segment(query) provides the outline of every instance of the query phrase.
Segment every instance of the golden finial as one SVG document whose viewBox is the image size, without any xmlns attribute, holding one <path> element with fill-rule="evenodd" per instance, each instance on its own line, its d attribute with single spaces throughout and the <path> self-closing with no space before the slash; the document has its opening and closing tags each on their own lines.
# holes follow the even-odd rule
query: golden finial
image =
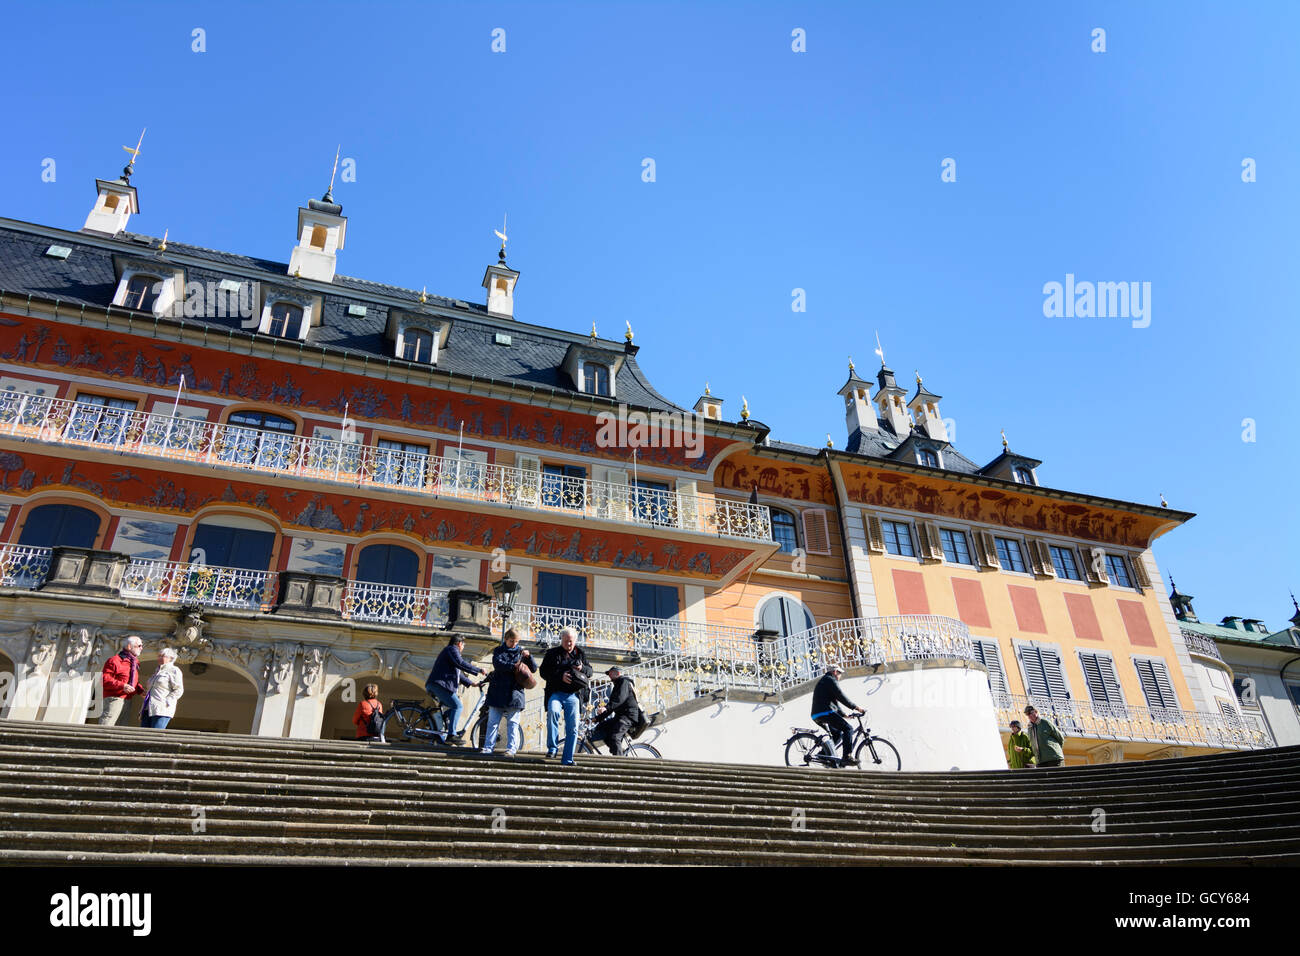
<svg viewBox="0 0 1300 956">
<path fill-rule="evenodd" d="M 877 346 L 874 353 L 880 357 L 882 368 L 885 368 L 885 358 L 877 330 L 875 338 L 876 337 Z"/>
<path fill-rule="evenodd" d="M 506 244 L 508 240 L 507 233 L 508 214 L 503 214 L 503 225 L 501 230 L 494 230 L 494 234 L 501 240 L 501 244 L 499 252 L 499 260 L 504 264 L 506 257 Z"/>
<path fill-rule="evenodd" d="M 923 383 L 918 369 L 915 373 L 916 377 L 916 384 L 920 387 Z"/>
<path fill-rule="evenodd" d="M 1160 502 L 1162 507 L 1169 507 L 1168 503 L 1164 497 L 1163 493 L 1160 493 Z"/>
<path fill-rule="evenodd" d="M 855 366 L 851 356 L 849 356 L 848 361 L 848 368 L 851 375 L 855 373 Z"/>
<path fill-rule="evenodd" d="M 704 394 L 707 397 L 711 396 L 709 381 L 706 381 L 706 386 Z"/>
<path fill-rule="evenodd" d="M 300 266 L 299 268 L 295 268 L 293 275 L 296 278 L 300 278 Z"/>
<path fill-rule="evenodd" d="M 332 193 L 332 189 L 335 179 L 340 153 L 341 155 L 341 143 L 336 150 L 336 156 L 334 162 L 329 185 L 323 199 L 324 202 L 333 203 Z"/>
<path fill-rule="evenodd" d="M 742 401 L 741 416 L 742 420 L 748 420 L 750 416 L 747 400 L 742 394 Z"/>
<path fill-rule="evenodd" d="M 597 339 L 597 330 L 596 323 L 593 321 L 591 328 L 590 337 L 593 340 Z"/>
<path fill-rule="evenodd" d="M 423 304 L 427 303 L 427 286 L 424 286 L 419 297 L 419 301 Z"/>
<path fill-rule="evenodd" d="M 1001 432 L 1001 439 L 1004 451 L 1009 451 L 1009 446 L 1007 438 L 1005 434 L 1004 428 Z"/>
<path fill-rule="evenodd" d="M 165 229 L 164 236 L 161 241 L 157 251 L 161 253 L 166 251 L 167 247 L 167 240 L 169 232 L 168 229 Z"/>
<path fill-rule="evenodd" d="M 134 163 L 141 151 L 140 147 L 147 128 L 144 128 L 135 148 L 123 146 L 124 150 L 131 154 L 131 158 L 123 171 L 123 180 L 129 183 L 129 178 L 133 171 Z"/>
<path fill-rule="evenodd" d="M 834 444 L 830 433 L 827 433 L 827 439 L 826 448 L 833 448 Z"/>
<path fill-rule="evenodd" d="M 630 343 L 633 339 L 634 335 L 629 321 L 626 321 L 626 327 L 625 340 Z"/>
</svg>

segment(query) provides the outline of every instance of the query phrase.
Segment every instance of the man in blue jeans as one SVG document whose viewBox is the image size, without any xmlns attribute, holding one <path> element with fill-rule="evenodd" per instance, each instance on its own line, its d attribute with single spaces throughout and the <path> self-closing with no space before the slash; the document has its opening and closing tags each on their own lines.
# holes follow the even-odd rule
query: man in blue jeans
<svg viewBox="0 0 1300 956">
<path fill-rule="evenodd" d="M 557 755 L 559 722 L 563 713 L 566 731 L 561 765 L 573 765 L 581 703 L 581 692 L 587 688 L 593 671 L 581 647 L 577 646 L 577 635 L 573 628 L 567 627 L 561 631 L 559 645 L 548 650 L 538 671 L 545 682 L 545 697 L 547 717 L 547 744 L 548 758 Z"/>
<path fill-rule="evenodd" d="M 463 707 L 458 694 L 459 685 L 474 686 L 465 674 L 482 675 L 485 671 L 465 661 L 462 655 L 464 640 L 463 636 L 453 634 L 448 645 L 438 656 L 426 684 L 426 690 L 442 705 L 450 709 L 450 723 L 446 729 L 448 733 L 446 740 L 450 745 L 462 743 L 462 736 L 456 732 Z"/>
</svg>

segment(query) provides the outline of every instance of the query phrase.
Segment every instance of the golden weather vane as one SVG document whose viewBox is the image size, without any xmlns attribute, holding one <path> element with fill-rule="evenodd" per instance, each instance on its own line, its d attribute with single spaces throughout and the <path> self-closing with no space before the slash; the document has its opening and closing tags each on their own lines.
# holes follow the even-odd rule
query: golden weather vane
<svg viewBox="0 0 1300 956">
<path fill-rule="evenodd" d="M 885 356 L 880 341 L 878 331 L 875 334 L 877 346 L 875 352 L 879 357 L 881 361 L 882 367 L 885 367 Z"/>
<path fill-rule="evenodd" d="M 148 128 L 143 128 L 135 148 L 125 146 L 121 147 L 130 154 L 131 158 L 123 171 L 123 177 L 128 182 L 133 170 L 134 163 L 141 151 L 142 140 Z"/>
<path fill-rule="evenodd" d="M 332 195 L 332 191 L 337 171 L 338 163 L 341 152 L 341 143 L 337 148 L 328 188 L 323 200 L 329 202 L 333 203 Z"/>
<path fill-rule="evenodd" d="M 507 232 L 508 214 L 503 214 L 503 224 L 501 230 L 494 230 L 494 234 L 501 240 L 501 244 L 499 254 L 499 259 L 504 263 L 506 256 L 506 244 L 508 240 Z"/>
</svg>

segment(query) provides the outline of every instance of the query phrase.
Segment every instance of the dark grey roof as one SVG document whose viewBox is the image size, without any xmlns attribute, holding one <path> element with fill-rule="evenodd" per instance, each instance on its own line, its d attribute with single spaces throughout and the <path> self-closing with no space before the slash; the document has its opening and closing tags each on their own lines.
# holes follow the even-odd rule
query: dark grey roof
<svg viewBox="0 0 1300 956">
<path fill-rule="evenodd" d="M 301 283 L 287 274 L 287 264 L 169 241 L 166 253 L 157 253 L 158 239 L 126 233 L 110 238 L 63 232 L 51 239 L 52 230 L 26 230 L 18 223 L 0 224 L 0 291 L 59 300 L 65 304 L 110 307 L 118 280 L 112 256 L 116 255 L 184 266 L 187 281 L 254 280 L 323 297 L 322 322 L 308 332 L 307 344 L 346 350 L 396 361 L 393 344 L 386 336 L 392 299 L 414 312 L 421 311 L 420 292 L 337 274 L 324 294 L 316 284 Z M 429 294 L 427 306 L 453 315 L 452 329 L 438 359 L 437 369 L 453 373 L 578 394 L 575 384 L 561 366 L 572 343 L 589 344 L 590 337 L 504 319 L 489 319 L 484 305 Z M 616 402 L 663 411 L 687 411 L 655 391 L 638 365 L 630 348 L 615 380 Z M 240 329 L 239 317 L 186 317 L 185 323 L 223 329 Z M 73 249 L 67 260 L 44 255 L 52 244 Z M 624 343 L 599 340 L 599 346 L 624 354 Z M 348 314 L 348 305 L 365 305 L 366 315 L 359 318 Z M 495 333 L 506 332 L 512 340 L 509 346 L 495 344 Z"/>
<path fill-rule="evenodd" d="M 879 431 L 871 432 L 858 429 L 852 434 L 845 450 L 857 454 L 884 459 L 913 461 L 908 451 L 908 440 L 917 437 L 926 436 L 924 432 L 919 430 L 909 434 L 908 438 L 900 441 L 888 423 L 878 419 Z M 950 443 L 934 441 L 942 447 L 942 470 L 966 474 L 974 474 L 980 471 L 979 466 L 957 451 Z"/>
</svg>

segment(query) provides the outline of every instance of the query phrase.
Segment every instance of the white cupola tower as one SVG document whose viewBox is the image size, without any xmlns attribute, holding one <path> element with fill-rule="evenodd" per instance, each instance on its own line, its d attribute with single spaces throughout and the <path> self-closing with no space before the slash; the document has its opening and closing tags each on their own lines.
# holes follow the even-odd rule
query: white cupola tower
<svg viewBox="0 0 1300 956">
<path fill-rule="evenodd" d="M 310 200 L 306 207 L 299 207 L 297 225 L 298 243 L 292 253 L 287 274 L 298 277 L 331 283 L 336 273 L 337 252 L 344 247 L 347 219 L 342 214 L 342 207 L 333 201 L 332 186 L 321 200 Z"/>
<path fill-rule="evenodd" d="M 880 420 L 891 428 L 896 438 L 901 441 L 910 435 L 912 428 L 912 421 L 903 402 L 906 391 L 897 385 L 893 371 L 882 364 L 877 376 L 878 389 L 875 398 Z"/>
<path fill-rule="evenodd" d="M 850 441 L 858 431 L 874 433 L 879 432 L 879 423 L 870 398 L 870 384 L 856 375 L 855 366 L 850 358 L 848 379 L 838 393 L 844 399 L 845 407 L 847 435 Z"/>
<path fill-rule="evenodd" d="M 126 230 L 131 215 L 139 212 L 137 189 L 129 184 L 129 180 L 133 172 L 134 163 L 140 152 L 144 132 L 135 148 L 123 147 L 132 157 L 123 170 L 121 178 L 115 181 L 97 180 L 97 199 L 83 226 L 83 231 L 102 233 L 110 236 Z"/>
<path fill-rule="evenodd" d="M 941 397 L 925 389 L 918 371 L 916 377 L 917 391 L 908 403 L 908 407 L 918 428 L 922 429 L 929 438 L 945 442 L 949 440 L 945 424 L 939 412 L 938 405 Z"/>
<path fill-rule="evenodd" d="M 519 273 L 509 268 L 506 262 L 506 241 L 505 225 L 503 222 L 503 230 L 494 232 L 501 241 L 498 262 L 489 266 L 481 283 L 487 291 L 486 307 L 490 315 L 513 318 L 513 294 Z"/>
</svg>

